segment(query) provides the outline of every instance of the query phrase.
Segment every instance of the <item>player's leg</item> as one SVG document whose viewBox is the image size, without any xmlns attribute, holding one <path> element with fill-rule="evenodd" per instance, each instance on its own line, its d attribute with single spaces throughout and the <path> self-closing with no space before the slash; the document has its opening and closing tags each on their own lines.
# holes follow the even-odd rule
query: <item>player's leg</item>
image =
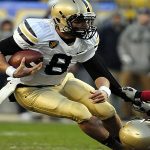
<svg viewBox="0 0 150 150">
<path fill-rule="evenodd" d="M 50 88 L 44 88 L 40 89 L 36 88 L 17 88 L 15 95 L 18 102 L 24 107 L 29 110 L 45 114 L 52 116 L 63 117 L 69 118 L 76 121 L 84 132 L 98 141 L 103 142 L 106 140 L 109 135 L 109 132 L 101 125 L 99 123 L 97 118 L 93 117 L 86 106 L 80 103 L 73 101 L 70 100 L 58 93 L 58 91 L 56 91 Z M 94 133 L 96 134 L 91 134 Z"/>
<path fill-rule="evenodd" d="M 91 118 L 92 114 L 88 111 L 87 107 L 80 103 L 72 101 L 67 98 L 59 93 L 55 88 L 56 87 L 35 88 L 27 87 L 19 87 L 21 88 L 17 88 L 15 92 L 15 96 L 17 100 L 17 102 L 25 108 L 29 110 L 41 113 L 46 114 L 50 116 L 63 117 L 71 119 L 75 121 L 80 122 L 85 120 L 89 120 Z"/>
<path fill-rule="evenodd" d="M 114 148 L 112 149 L 117 149 L 121 150 L 122 149 L 122 145 L 114 138 L 110 135 L 116 136 L 118 137 L 118 134 L 121 127 L 122 126 L 121 123 L 120 119 L 116 113 L 115 109 L 107 102 L 97 104 L 93 104 L 89 98 L 88 98 L 90 95 L 90 91 L 94 90 L 94 88 L 93 88 L 87 84 L 73 77 L 71 77 L 67 82 L 64 87 L 62 91 L 63 94 L 73 100 L 76 101 L 80 102 L 88 107 L 88 108 L 93 115 L 97 116 L 97 117 L 93 117 L 89 120 L 86 123 L 86 121 L 79 124 L 80 128 L 86 133 L 88 133 L 91 137 L 96 138 L 99 134 L 103 133 L 107 128 L 111 134 L 107 134 L 107 136 L 103 136 L 103 142 L 101 143 L 107 143 L 109 147 Z M 102 119 L 103 121 L 103 123 L 97 118 L 98 117 Z M 95 128 L 95 127 L 99 129 L 99 133 Z M 103 127 L 105 126 L 106 128 Z"/>
<path fill-rule="evenodd" d="M 121 122 L 121 121 L 114 108 L 109 102 L 106 102 L 94 104 L 92 102 L 89 98 L 90 94 L 91 93 L 89 92 L 94 90 L 94 88 L 87 84 L 82 81 L 79 80 L 73 77 L 68 80 L 63 89 L 63 91 L 64 95 L 68 97 L 68 98 L 73 100 L 76 101 L 80 102 L 86 106 L 92 114 L 96 116 L 102 120 L 105 126 L 113 136 L 118 136 L 120 128 L 122 127 Z"/>
<path fill-rule="evenodd" d="M 119 139 L 119 132 L 122 127 L 121 119 L 120 118 L 118 114 L 113 115 L 115 116 L 109 118 L 105 120 L 103 120 L 103 124 L 107 130 L 111 133 L 111 135 L 118 139 Z"/>
<path fill-rule="evenodd" d="M 101 143 L 105 145 L 114 150 L 124 150 L 124 146 L 119 142 L 121 141 L 112 136 L 111 135 L 108 131 L 104 126 L 102 122 L 100 122 L 99 118 L 98 118 L 94 116 L 90 118 L 91 119 L 80 123 L 78 123 L 79 127 L 87 134 L 91 137 L 95 139 Z"/>
</svg>

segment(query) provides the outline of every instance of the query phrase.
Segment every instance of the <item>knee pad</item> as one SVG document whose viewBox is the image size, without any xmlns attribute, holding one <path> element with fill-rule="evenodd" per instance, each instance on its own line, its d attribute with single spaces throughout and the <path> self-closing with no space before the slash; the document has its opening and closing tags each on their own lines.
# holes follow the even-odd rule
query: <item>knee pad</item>
<svg viewBox="0 0 150 150">
<path fill-rule="evenodd" d="M 116 112 L 115 108 L 109 103 L 108 102 L 104 102 L 104 103 L 97 104 L 96 108 L 97 112 L 96 116 L 100 118 L 101 120 L 105 120 L 114 116 L 115 116 Z"/>
<path fill-rule="evenodd" d="M 78 104 L 74 104 L 72 108 L 73 108 L 71 112 L 72 114 L 72 119 L 78 123 L 80 123 L 86 120 L 89 120 L 92 116 L 92 114 L 91 114 L 86 106 L 82 104 L 76 103 Z"/>
</svg>

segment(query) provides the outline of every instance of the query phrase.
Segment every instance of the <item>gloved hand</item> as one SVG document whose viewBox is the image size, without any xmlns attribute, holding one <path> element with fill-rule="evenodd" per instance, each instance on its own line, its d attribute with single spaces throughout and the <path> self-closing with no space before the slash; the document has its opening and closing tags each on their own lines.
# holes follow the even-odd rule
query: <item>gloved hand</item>
<svg viewBox="0 0 150 150">
<path fill-rule="evenodd" d="M 135 97 L 138 91 L 135 89 L 131 87 L 123 87 L 122 90 L 123 93 L 125 93 L 125 95 L 131 99 L 133 102 L 135 99 Z M 139 96 L 139 98 L 140 98 L 140 97 Z"/>
<path fill-rule="evenodd" d="M 141 97 L 140 92 L 135 89 L 131 87 L 123 87 L 122 90 L 122 92 L 126 94 L 126 96 L 130 98 L 132 100 L 132 104 L 134 105 L 132 105 L 135 110 L 138 111 L 145 113 L 149 116 L 150 116 L 150 104 L 145 102 L 142 102 L 140 98 Z"/>
</svg>

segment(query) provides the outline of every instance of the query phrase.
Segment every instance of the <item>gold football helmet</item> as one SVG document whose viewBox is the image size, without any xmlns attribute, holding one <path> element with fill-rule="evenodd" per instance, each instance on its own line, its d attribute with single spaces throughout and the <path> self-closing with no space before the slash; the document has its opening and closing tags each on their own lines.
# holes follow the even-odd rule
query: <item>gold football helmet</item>
<svg viewBox="0 0 150 150">
<path fill-rule="evenodd" d="M 52 7 L 51 12 L 51 16 L 53 19 L 56 25 L 59 29 L 62 32 L 66 32 L 74 36 L 84 39 L 89 39 L 93 37 L 96 31 L 96 27 L 94 26 L 93 25 L 94 19 L 95 21 L 96 16 L 92 9 L 92 7 L 88 1 L 86 0 L 60 0 Z M 83 22 L 83 20 L 86 24 L 86 27 L 79 28 L 73 27 L 73 22 L 76 22 Z"/>
<path fill-rule="evenodd" d="M 123 143 L 128 150 L 150 150 L 150 120 L 134 120 L 127 122 L 123 128 L 121 129 L 119 134 L 121 142 Z"/>
</svg>

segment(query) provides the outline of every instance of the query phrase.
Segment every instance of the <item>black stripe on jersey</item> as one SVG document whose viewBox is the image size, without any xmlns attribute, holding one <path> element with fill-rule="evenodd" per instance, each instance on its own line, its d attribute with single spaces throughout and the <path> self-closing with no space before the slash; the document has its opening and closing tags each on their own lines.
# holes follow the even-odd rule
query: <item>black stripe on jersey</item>
<svg viewBox="0 0 150 150">
<path fill-rule="evenodd" d="M 36 37 L 38 37 L 36 35 L 28 23 L 26 19 L 24 22 L 24 23 L 26 27 L 29 31 L 30 33 Z"/>
<path fill-rule="evenodd" d="M 86 5 L 87 11 L 88 12 L 90 12 L 90 9 L 88 5 L 85 0 L 82 0 L 85 5 Z"/>
<path fill-rule="evenodd" d="M 35 45 L 35 44 L 28 40 L 26 36 L 22 33 L 19 27 L 18 28 L 17 30 L 19 34 L 23 39 L 25 41 L 30 45 L 32 46 Z"/>
</svg>

